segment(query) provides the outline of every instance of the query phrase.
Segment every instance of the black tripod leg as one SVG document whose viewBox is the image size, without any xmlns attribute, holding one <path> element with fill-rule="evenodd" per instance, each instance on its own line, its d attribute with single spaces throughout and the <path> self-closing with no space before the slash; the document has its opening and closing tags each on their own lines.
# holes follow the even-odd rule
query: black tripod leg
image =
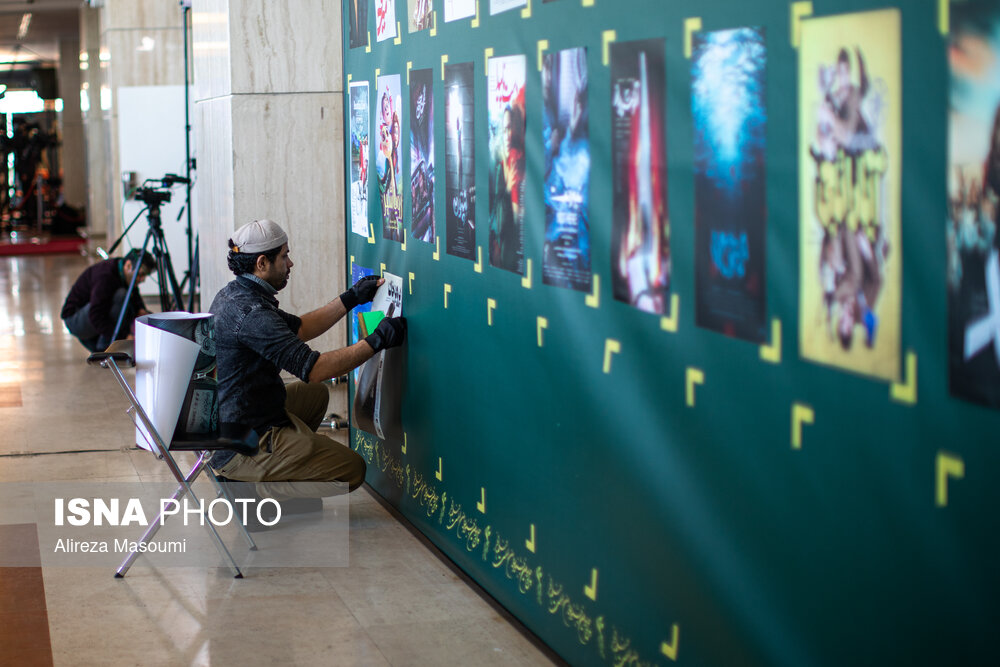
<svg viewBox="0 0 1000 667">
<path fill-rule="evenodd" d="M 195 300 L 198 295 L 200 286 L 199 283 L 200 276 L 199 267 L 199 237 L 195 237 L 195 242 L 192 262 L 188 272 L 189 282 L 189 298 L 187 311 L 192 313 L 195 312 Z"/>
<path fill-rule="evenodd" d="M 160 283 L 161 302 L 165 311 L 175 308 L 179 310 L 183 309 L 184 303 L 181 291 L 175 275 L 166 241 L 161 231 L 157 230 L 155 237 L 158 257 L 162 265 L 158 269 L 158 276 Z M 173 299 L 172 304 L 169 299 Z"/>
<path fill-rule="evenodd" d="M 150 239 L 154 237 L 153 231 L 151 228 L 147 233 L 135 266 L 134 266 L 131 280 L 120 310 L 114 331 L 110 342 L 116 341 L 123 322 L 124 316 L 127 311 L 131 301 L 131 297 L 136 287 L 138 276 L 140 272 L 138 268 L 142 266 L 143 259 L 147 253 L 147 249 Z"/>
</svg>

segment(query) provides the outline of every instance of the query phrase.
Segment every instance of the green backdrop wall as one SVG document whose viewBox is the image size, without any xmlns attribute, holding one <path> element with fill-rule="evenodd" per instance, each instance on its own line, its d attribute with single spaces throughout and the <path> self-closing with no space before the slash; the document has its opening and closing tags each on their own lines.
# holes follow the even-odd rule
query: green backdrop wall
<svg viewBox="0 0 1000 667">
<path fill-rule="evenodd" d="M 344 78 L 370 82 L 371 134 L 367 211 L 371 237 L 351 233 L 351 201 L 346 210 L 349 264 L 402 275 L 409 334 L 402 443 L 352 429 L 352 443 L 369 461 L 368 481 L 463 569 L 572 664 L 971 664 L 991 658 L 1000 602 L 997 410 L 958 399 L 949 392 L 947 263 L 949 71 L 949 4 L 933 0 L 897 2 L 902 72 L 898 88 L 901 137 L 899 234 L 889 248 L 901 262 L 901 315 L 894 381 L 807 360 L 800 354 L 800 169 L 810 169 L 799 143 L 800 54 L 792 35 L 808 19 L 888 7 L 868 0 L 775 1 L 531 0 L 526 8 L 490 16 L 488 0 L 479 0 L 477 17 L 444 23 L 441 0 L 431 29 L 408 33 L 406 0 L 395 0 L 399 38 L 377 42 L 375 6 L 368 0 L 364 46 L 350 48 L 351 1 L 344 2 Z M 696 325 L 695 135 L 688 39 L 694 34 L 743 26 L 761 27 L 766 37 L 766 325 L 759 345 Z M 612 294 L 612 81 L 604 56 L 611 43 L 664 38 L 666 158 L 670 229 L 671 307 L 660 317 L 616 300 Z M 596 289 L 584 292 L 542 284 L 545 152 L 539 54 L 587 46 L 590 145 L 589 230 Z M 526 55 L 524 258 L 532 260 L 524 276 L 491 266 L 487 258 L 489 210 L 488 57 Z M 446 253 L 444 57 L 448 64 L 474 63 L 477 246 L 484 255 L 480 263 Z M 433 69 L 437 247 L 411 236 L 408 72 Z M 404 243 L 383 238 L 376 169 L 376 77 L 393 74 L 401 79 Z M 346 190 L 351 191 L 349 95 L 345 98 Z"/>
</svg>

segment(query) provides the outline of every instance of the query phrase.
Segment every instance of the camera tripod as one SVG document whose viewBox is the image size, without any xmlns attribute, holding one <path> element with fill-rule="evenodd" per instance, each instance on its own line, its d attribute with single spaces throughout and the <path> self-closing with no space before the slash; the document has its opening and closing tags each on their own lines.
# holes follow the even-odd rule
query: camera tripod
<svg viewBox="0 0 1000 667">
<path fill-rule="evenodd" d="M 165 312 L 184 309 L 181 286 L 177 281 L 169 251 L 162 227 L 160 206 L 164 203 L 170 201 L 171 191 L 147 187 L 136 189 L 135 198 L 144 202 L 146 206 L 148 229 L 138 258 L 133 269 L 132 276 L 116 324 L 112 340 L 117 339 L 131 298 L 137 284 L 141 266 L 147 253 L 153 255 L 155 262 L 161 311 Z M 111 254 L 121 242 L 142 213 L 141 211 L 111 247 L 107 254 Z M 196 275 L 190 270 L 184 281 L 191 277 L 191 303 L 188 308 L 193 307 Z M 172 183 L 166 178 L 158 182 L 169 187 Z"/>
</svg>

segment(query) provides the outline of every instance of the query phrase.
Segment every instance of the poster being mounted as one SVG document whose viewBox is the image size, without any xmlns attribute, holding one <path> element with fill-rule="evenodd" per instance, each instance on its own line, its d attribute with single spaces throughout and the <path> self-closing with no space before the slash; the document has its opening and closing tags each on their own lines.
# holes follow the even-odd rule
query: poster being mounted
<svg viewBox="0 0 1000 667">
<path fill-rule="evenodd" d="M 376 34 L 378 42 L 397 37 L 397 30 L 395 6 L 395 0 L 375 0 L 376 18 Z"/>
<path fill-rule="evenodd" d="M 950 74 L 948 163 L 947 184 L 949 208 L 946 225 L 949 353 L 949 387 L 953 396 L 994 408 L 1000 407 L 1000 262 L 998 258 L 997 220 L 1000 215 L 1000 68 L 1000 9 L 994 1 L 952 4 L 949 58 Z"/>
<path fill-rule="evenodd" d="M 411 205 L 412 209 L 411 228 L 414 238 L 427 242 L 433 242 L 435 237 L 434 206 L 434 189 L 435 183 L 434 160 L 434 137 L 433 70 L 429 69 L 411 70 L 409 83 L 410 105 L 410 153 Z"/>
<path fill-rule="evenodd" d="M 475 259 L 475 172 L 474 149 L 474 110 L 473 97 L 474 63 L 468 62 L 445 66 L 445 158 L 446 180 L 445 186 L 446 218 L 446 253 L 469 259 Z"/>
<path fill-rule="evenodd" d="M 444 22 L 449 22 L 461 19 L 475 16 L 477 7 L 477 0 L 442 0 L 444 7 Z"/>
<path fill-rule="evenodd" d="M 889 381 L 900 378 L 901 263 L 900 178 L 901 172 L 900 13 L 894 9 L 803 20 L 801 31 L 799 84 L 800 252 L 800 353 L 805 359 Z"/>
<path fill-rule="evenodd" d="M 695 268 L 695 319 L 698 326 L 759 344 L 767 339 L 765 260 L 766 228 L 766 46 L 763 28 L 748 28 L 694 34 L 693 40 L 692 79 L 692 114 L 694 130 Z"/>
<path fill-rule="evenodd" d="M 349 8 L 349 46 L 351 49 L 368 45 L 368 6 L 371 0 L 346 0 Z"/>
<path fill-rule="evenodd" d="M 353 344 L 361 341 L 361 334 L 359 324 L 359 314 L 372 311 L 372 304 L 370 302 L 362 304 L 358 304 L 347 316 L 351 323 L 351 334 L 350 343 Z M 374 270 L 355 264 L 351 264 L 351 285 L 356 284 L 358 280 L 366 276 L 374 275 Z M 360 366 L 352 370 L 352 376 L 356 384 L 360 375 Z"/>
<path fill-rule="evenodd" d="M 378 76 L 377 83 L 377 133 L 378 145 L 376 155 L 376 161 L 382 214 L 383 238 L 401 242 L 403 238 L 403 204 L 401 163 L 401 99 L 399 75 Z"/>
<path fill-rule="evenodd" d="M 508 11 L 513 9 L 526 7 L 528 0 L 490 0 L 490 14 L 493 15 Z"/>
<path fill-rule="evenodd" d="M 525 92 L 526 58 L 522 55 L 504 57 L 492 57 L 488 63 L 488 129 L 490 153 L 489 170 L 489 209 L 488 252 L 490 265 L 524 275 L 523 236 L 525 173 Z"/>
<path fill-rule="evenodd" d="M 369 83 L 365 81 L 355 82 L 351 81 L 349 88 L 350 119 L 351 183 L 351 226 L 353 232 L 365 237 L 369 236 L 368 219 L 368 178 L 370 117 L 369 112 Z"/>
<path fill-rule="evenodd" d="M 544 284 L 588 292 L 592 284 L 589 224 L 589 180 L 591 165 L 589 125 L 587 50 L 581 47 L 544 55 L 541 75 L 543 104 L 543 141 L 545 152 L 544 196 L 545 204 L 545 234 L 542 264 Z"/>
<path fill-rule="evenodd" d="M 613 207 L 611 248 L 612 286 L 614 298 L 647 312 L 664 315 L 670 286 L 671 268 L 666 184 L 664 39 L 652 39 L 632 42 L 617 42 L 610 45 Z"/>
<path fill-rule="evenodd" d="M 431 27 L 433 19 L 433 0 L 407 0 L 407 5 L 408 9 L 407 14 L 408 30 L 410 33 L 422 31 Z"/>
</svg>

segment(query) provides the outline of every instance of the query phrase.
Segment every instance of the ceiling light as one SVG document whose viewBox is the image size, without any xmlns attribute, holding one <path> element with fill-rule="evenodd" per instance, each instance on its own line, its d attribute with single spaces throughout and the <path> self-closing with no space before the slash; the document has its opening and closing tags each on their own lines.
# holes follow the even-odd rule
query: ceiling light
<svg viewBox="0 0 1000 667">
<path fill-rule="evenodd" d="M 17 40 L 23 40 L 26 38 L 31 20 L 33 14 L 29 12 L 23 15 L 20 24 L 17 34 Z"/>
</svg>

